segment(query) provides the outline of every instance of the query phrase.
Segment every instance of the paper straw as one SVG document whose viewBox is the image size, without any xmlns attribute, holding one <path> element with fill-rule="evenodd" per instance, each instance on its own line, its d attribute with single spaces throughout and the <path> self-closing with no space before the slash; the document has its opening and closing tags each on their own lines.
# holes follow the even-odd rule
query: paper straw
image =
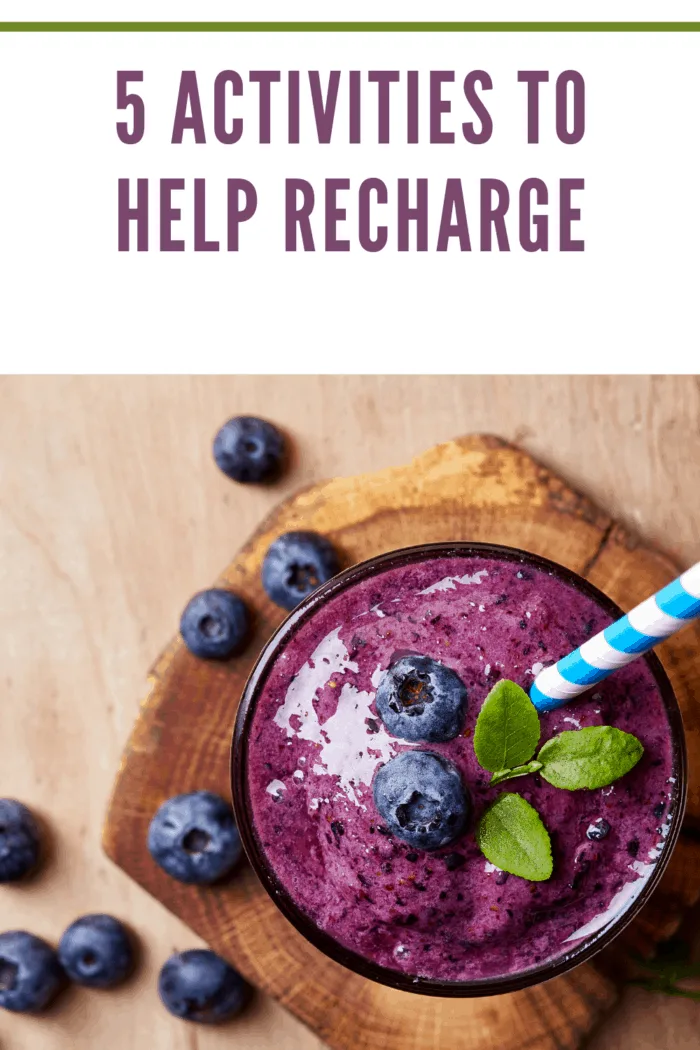
<svg viewBox="0 0 700 1050">
<path fill-rule="evenodd" d="M 545 712 L 562 706 L 649 650 L 700 615 L 700 561 L 678 578 L 558 662 L 542 670 L 534 680 L 530 693 L 531 700 L 538 711 Z"/>
</svg>

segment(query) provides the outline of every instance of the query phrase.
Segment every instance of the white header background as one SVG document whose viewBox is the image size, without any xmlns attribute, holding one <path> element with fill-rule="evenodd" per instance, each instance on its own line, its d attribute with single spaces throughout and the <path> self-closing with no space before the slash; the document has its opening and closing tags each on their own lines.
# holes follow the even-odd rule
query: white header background
<svg viewBox="0 0 700 1050">
<path fill-rule="evenodd" d="M 0 168 L 1 368 L 6 371 L 447 372 L 665 372 L 697 369 L 698 203 L 698 135 L 700 34 L 12 34 L 0 35 L 3 162 Z M 362 145 L 347 145 L 347 70 L 351 69 L 455 69 L 456 83 L 442 90 L 454 106 L 443 127 L 457 131 L 472 115 L 461 94 L 461 80 L 471 68 L 489 71 L 495 87 L 484 96 L 494 119 L 493 139 L 484 146 L 428 144 L 424 93 L 420 145 L 405 145 L 404 84 L 391 88 L 397 103 L 391 145 L 378 145 L 370 110 L 377 88 L 366 84 Z M 573 199 L 583 214 L 573 233 L 586 239 L 584 253 L 559 253 L 555 206 L 550 207 L 550 252 L 528 254 L 517 245 L 517 213 L 510 218 L 511 252 L 478 251 L 478 178 L 499 178 L 508 183 L 514 208 L 520 181 L 533 176 L 546 180 L 553 200 L 561 177 L 584 177 L 586 189 Z M 432 212 L 439 212 L 445 178 L 463 178 L 474 252 L 434 252 L 436 215 L 432 215 L 429 252 L 396 252 L 395 200 L 398 177 L 430 179 Z M 325 253 L 321 226 L 315 226 L 317 252 L 284 253 L 284 177 L 301 177 L 313 182 L 320 207 L 325 177 L 349 177 L 348 222 L 338 232 L 352 241 L 350 253 Z M 245 83 L 250 69 L 281 69 L 283 83 L 273 86 L 272 145 L 260 145 L 252 133 L 231 147 L 215 141 L 212 124 L 213 77 L 231 67 L 243 75 L 245 97 L 236 101 L 236 114 L 257 122 L 257 86 Z M 207 180 L 207 234 L 224 242 L 226 178 L 247 177 L 258 190 L 258 213 L 242 227 L 240 252 L 192 252 L 192 179 Z M 151 252 L 117 252 L 117 181 L 119 177 L 151 178 Z M 554 81 L 559 71 L 578 69 L 586 80 L 586 134 L 580 145 L 564 146 L 554 135 Z M 389 247 L 375 255 L 362 251 L 356 238 L 356 187 L 367 177 L 383 178 L 390 194 L 381 220 L 389 226 Z M 304 74 L 307 69 L 342 70 L 337 135 L 329 146 L 315 141 Z M 147 133 L 140 145 L 126 146 L 116 136 L 116 72 L 119 68 L 143 70 Z M 179 78 L 182 69 L 197 70 L 208 144 L 170 144 Z M 184 177 L 187 190 L 175 196 L 184 220 L 172 232 L 187 242 L 185 253 L 158 252 L 157 179 Z M 542 87 L 541 144 L 526 143 L 526 86 L 516 82 L 518 69 L 549 69 L 550 84 Z M 302 145 L 285 142 L 287 69 L 302 70 Z M 87 4 L 62 4 L 62 17 L 88 17 Z M 222 4 L 201 4 L 196 17 L 216 17 Z M 22 17 L 44 17 L 41 3 L 26 4 Z M 156 5 L 141 2 L 138 17 L 147 18 Z M 177 4 L 170 4 L 168 18 L 184 17 Z M 122 3 L 118 18 L 132 14 Z"/>
</svg>

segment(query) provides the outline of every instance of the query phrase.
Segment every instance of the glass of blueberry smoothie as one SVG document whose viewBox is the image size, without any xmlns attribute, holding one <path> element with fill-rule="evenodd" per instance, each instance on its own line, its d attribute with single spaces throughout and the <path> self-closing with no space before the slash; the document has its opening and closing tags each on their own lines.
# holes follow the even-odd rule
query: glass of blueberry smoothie
<svg viewBox="0 0 700 1050">
<path fill-rule="evenodd" d="M 609 942 L 636 914 L 660 878 L 680 829 L 685 797 L 685 753 L 680 713 L 668 679 L 654 654 L 636 660 L 563 708 L 538 716 L 527 695 L 535 675 L 622 615 L 619 609 L 591 584 L 561 566 L 519 550 L 487 544 L 452 543 L 406 548 L 354 566 L 318 589 L 291 614 L 264 650 L 247 684 L 236 722 L 232 762 L 235 811 L 246 852 L 264 886 L 283 913 L 316 947 L 357 973 L 400 989 L 442 996 L 490 995 L 543 981 L 574 967 Z"/>
</svg>

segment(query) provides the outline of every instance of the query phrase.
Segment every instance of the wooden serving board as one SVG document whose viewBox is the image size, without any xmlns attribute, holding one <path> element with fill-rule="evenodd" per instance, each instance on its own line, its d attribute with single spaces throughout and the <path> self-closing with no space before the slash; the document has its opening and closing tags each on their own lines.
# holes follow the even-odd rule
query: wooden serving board
<svg viewBox="0 0 700 1050">
<path fill-rule="evenodd" d="M 678 570 L 665 556 L 643 545 L 597 507 L 519 449 L 489 436 L 470 436 L 433 448 L 406 466 L 353 478 L 337 479 L 304 490 L 277 508 L 217 581 L 238 591 L 257 614 L 253 637 L 245 653 L 224 664 L 196 660 L 176 638 L 151 670 L 148 692 L 124 754 L 108 812 L 104 835 L 105 852 L 123 869 L 237 967 L 254 984 L 274 996 L 336 1050 L 384 1047 L 390 1050 L 569 1050 L 575 1048 L 615 1001 L 617 992 L 601 957 L 541 986 L 486 999 L 445 1000 L 411 995 L 373 983 L 342 968 L 312 948 L 280 914 L 247 867 L 228 884 L 212 888 L 187 887 L 169 878 L 152 861 L 146 848 L 147 827 L 161 801 L 179 792 L 205 788 L 229 796 L 229 750 L 237 703 L 256 656 L 285 615 L 266 596 L 260 583 L 260 565 L 271 539 L 290 529 L 312 529 L 330 537 L 346 566 L 388 550 L 429 541 L 473 540 L 513 545 L 543 555 L 581 573 L 627 610 L 671 579 Z M 682 836 L 659 889 L 624 937 L 646 952 L 676 930 L 684 910 L 700 897 L 700 848 L 696 836 Z M 677 692 L 687 730 L 690 776 L 688 821 L 700 828 L 700 704 L 693 701 L 700 696 L 700 628 L 694 627 L 663 644 L 659 653 Z M 619 974 L 620 940 L 604 954 Z"/>
</svg>

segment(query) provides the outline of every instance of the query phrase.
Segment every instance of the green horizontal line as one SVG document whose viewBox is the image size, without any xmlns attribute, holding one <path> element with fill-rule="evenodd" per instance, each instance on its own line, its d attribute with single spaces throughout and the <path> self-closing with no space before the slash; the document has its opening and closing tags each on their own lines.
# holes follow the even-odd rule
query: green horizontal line
<svg viewBox="0 0 700 1050">
<path fill-rule="evenodd" d="M 166 32 L 170 33 L 223 32 L 311 32 L 374 33 L 395 32 L 408 33 L 421 32 L 425 33 L 442 32 L 458 33 L 467 32 L 631 32 L 700 32 L 700 22 L 508 22 L 358 22 L 322 22 L 318 21 L 300 22 L 224 22 L 220 21 L 200 22 L 121 22 L 117 21 L 33 22 L 0 22 L 0 32 L 92 32 L 101 33 L 124 32 Z"/>
</svg>

